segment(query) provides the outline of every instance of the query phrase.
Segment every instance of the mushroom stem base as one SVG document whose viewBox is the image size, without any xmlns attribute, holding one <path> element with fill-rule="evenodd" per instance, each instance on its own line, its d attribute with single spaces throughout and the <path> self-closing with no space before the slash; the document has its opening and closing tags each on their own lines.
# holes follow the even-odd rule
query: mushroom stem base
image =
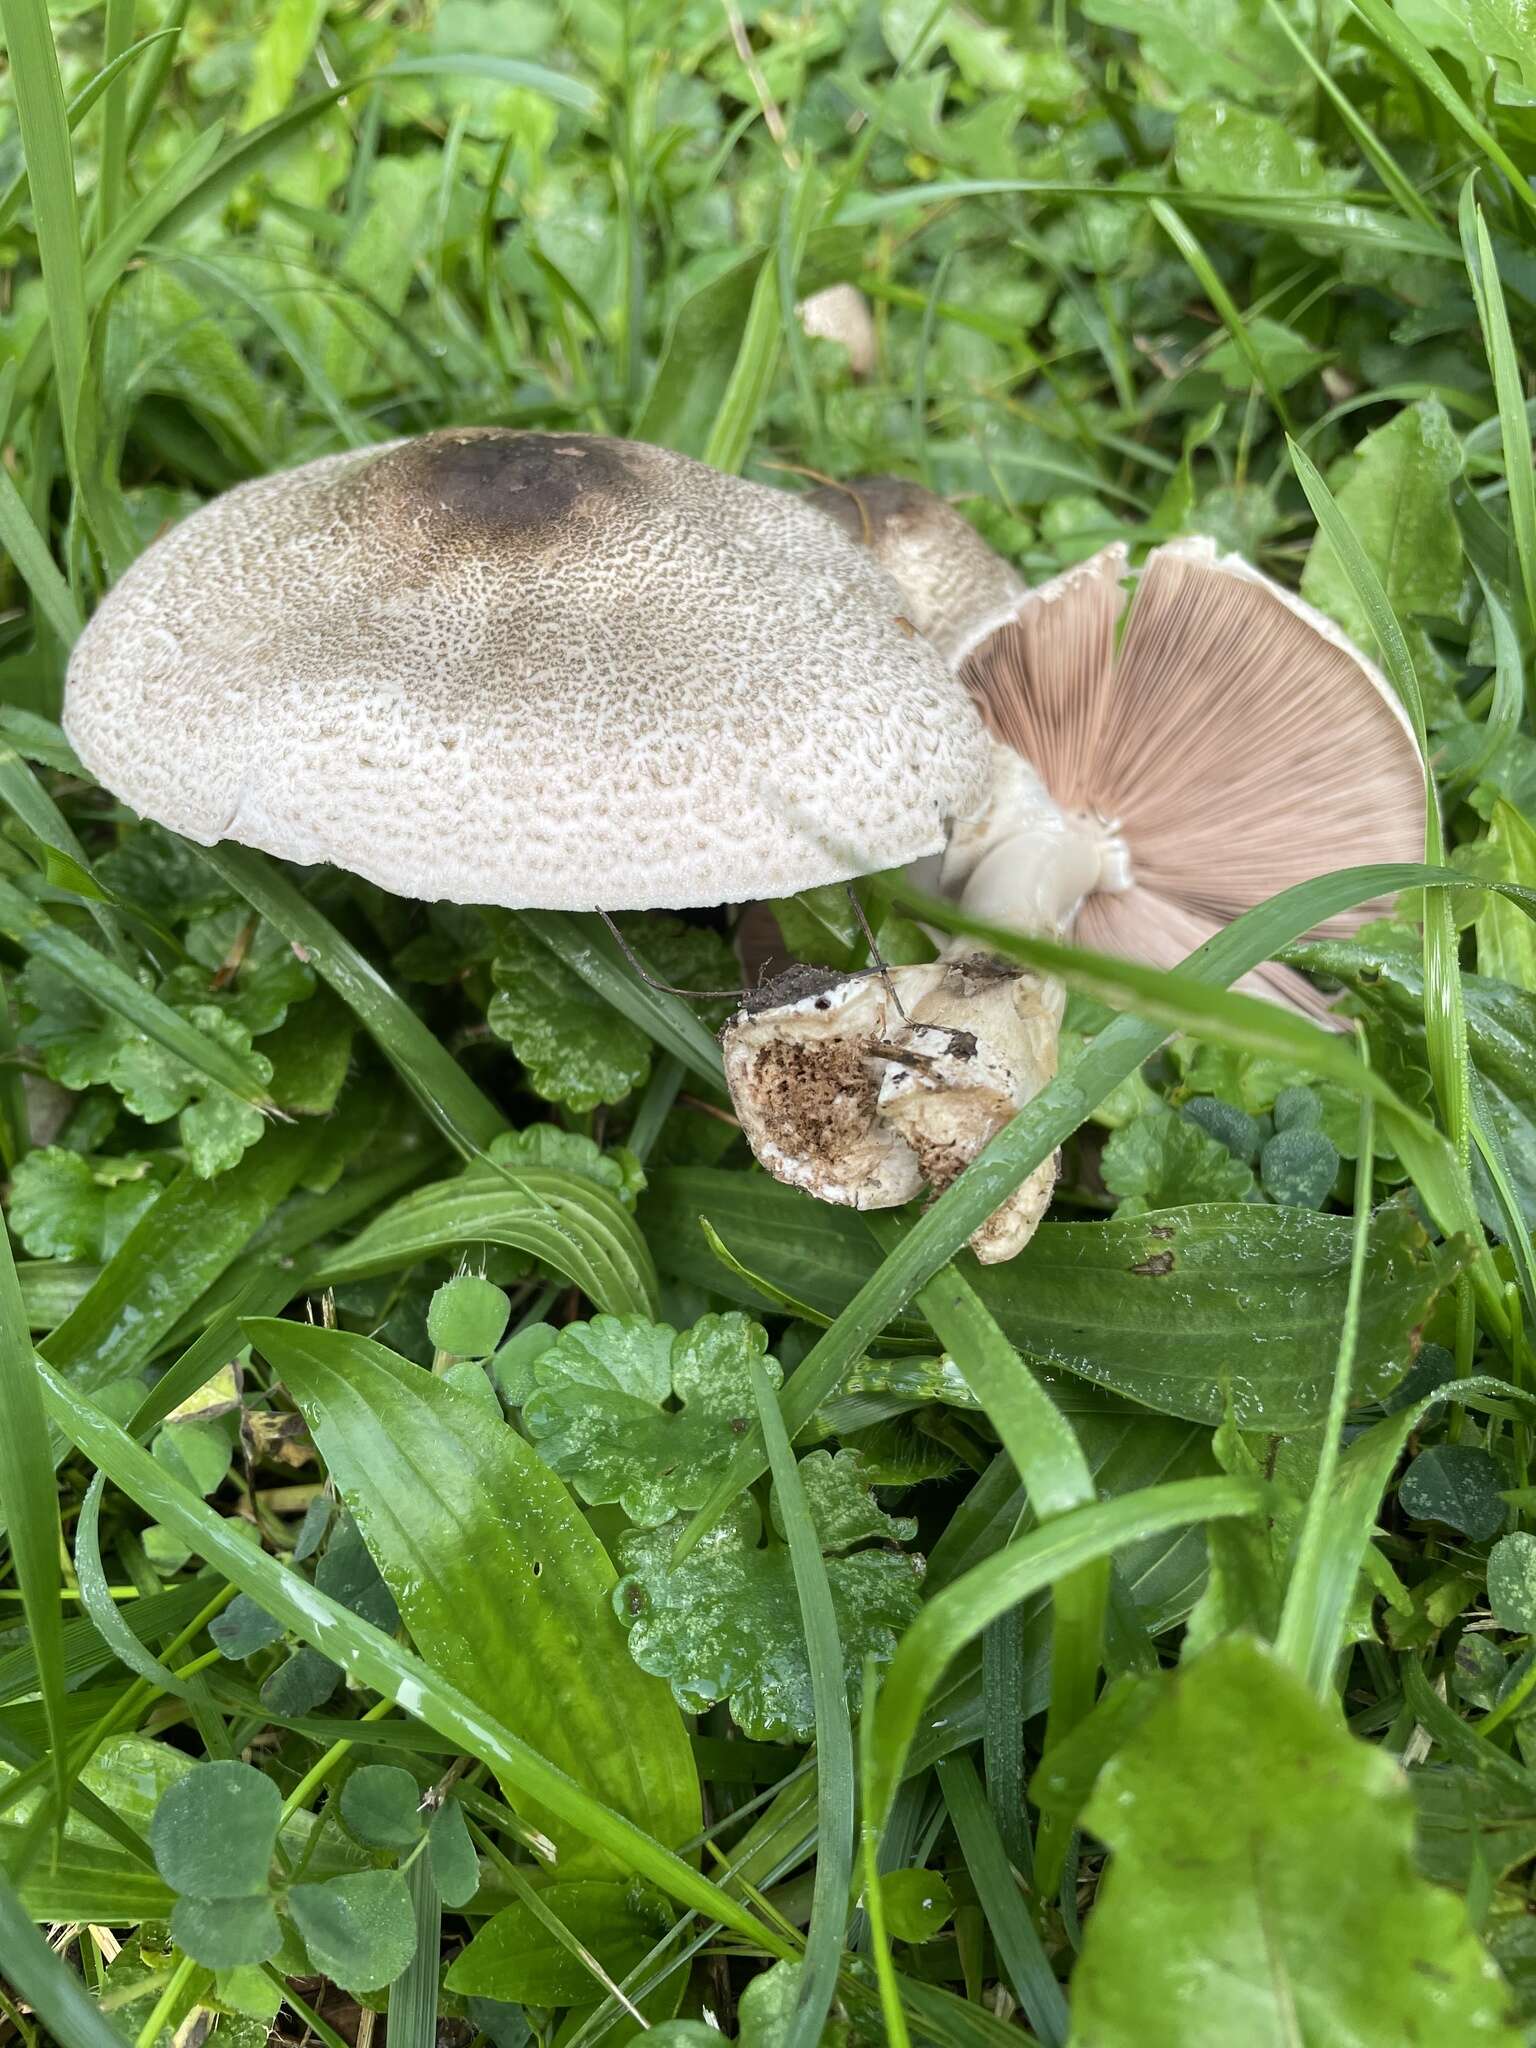
<svg viewBox="0 0 1536 2048">
<path fill-rule="evenodd" d="M 759 1161 L 774 1177 L 826 1201 L 861 1209 L 893 1207 L 913 1199 L 924 1187 L 942 1192 L 1055 1072 L 1064 993 L 1058 982 L 977 952 L 848 978 L 799 967 L 772 983 L 722 1031 L 726 1076 L 739 1119 Z M 1058 1168 L 1048 1160 L 972 1235 L 972 1247 L 987 1264 L 1010 1259 L 1028 1242 L 1048 1206 Z"/>
</svg>

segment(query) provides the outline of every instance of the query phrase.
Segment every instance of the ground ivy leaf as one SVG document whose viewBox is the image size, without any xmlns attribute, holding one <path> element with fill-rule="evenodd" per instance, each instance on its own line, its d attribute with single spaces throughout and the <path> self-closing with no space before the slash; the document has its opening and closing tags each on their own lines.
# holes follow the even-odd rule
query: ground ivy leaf
<svg viewBox="0 0 1536 2048">
<path fill-rule="evenodd" d="M 318 1884 L 295 1885 L 288 1895 L 289 1909 L 315 1968 L 355 1994 L 380 1989 L 398 1977 L 411 1962 L 416 1946 L 415 1920 L 406 1881 L 397 1869 L 353 1873 Z"/>
<path fill-rule="evenodd" d="M 618 1503 L 632 1522 L 651 1528 L 681 1510 L 700 1506 L 750 1426 L 754 1413 L 750 1360 L 766 1353 L 767 1332 L 741 1312 L 706 1316 L 684 1333 L 639 1317 L 602 1316 L 567 1325 L 533 1362 L 533 1389 L 523 1405 L 524 1424 L 542 1459 L 591 1505 Z M 780 1369 L 771 1360 L 765 1365 L 772 1385 L 780 1384 Z"/>
<path fill-rule="evenodd" d="M 176 924 L 190 917 L 199 917 L 230 901 L 231 889 L 192 844 L 151 821 L 142 819 L 117 845 L 95 862 L 98 877 L 118 898 L 164 924 Z"/>
<path fill-rule="evenodd" d="M 1243 1200 L 1254 1188 L 1253 1172 L 1205 1129 L 1185 1118 L 1164 1113 L 1142 1116 L 1113 1133 L 1104 1147 L 1100 1171 L 1106 1187 L 1122 1198 L 1116 1216 L 1126 1217 L 1194 1203 Z"/>
<path fill-rule="evenodd" d="M 846 1449 L 833 1454 L 825 1450 L 814 1451 L 800 1461 L 799 1472 L 807 1497 L 807 1503 L 824 1553 L 844 1551 L 866 1541 L 908 1542 L 918 1533 L 916 1518 L 890 1516 L 881 1509 L 873 1494 L 871 1475 L 860 1452 Z M 775 1532 L 782 1537 L 784 1532 L 776 1490 L 770 1503 L 770 1518 Z"/>
<path fill-rule="evenodd" d="M 680 1518 L 657 1529 L 632 1531 L 617 1544 L 617 1561 L 626 1575 L 614 1592 L 615 1608 L 630 1630 L 630 1650 L 642 1668 L 668 1680 L 682 1710 L 695 1714 L 726 1698 L 741 1730 L 753 1740 L 807 1741 L 814 1729 L 813 1696 L 799 1604 L 787 1548 L 760 1546 L 761 1520 L 751 1497 L 742 1496 L 677 1567 L 671 1563 L 672 1550 L 685 1524 Z M 850 1702 L 856 1712 L 862 1696 L 862 1669 L 867 1656 L 884 1666 L 899 1634 L 914 1619 L 919 1603 L 921 1561 L 898 1551 L 868 1550 L 828 1560 L 827 1570 L 838 1623 Z"/>
<path fill-rule="evenodd" d="M 137 1220 L 158 1197 L 163 1185 L 161 1162 L 139 1154 L 95 1159 L 56 1145 L 31 1151 L 14 1168 L 9 1214 L 11 1227 L 32 1257 L 98 1261 L 109 1257 Z"/>
<path fill-rule="evenodd" d="M 1103 1770 L 1084 1814 L 1113 1853 L 1073 1979 L 1074 2038 L 1098 2048 L 1230 2048 L 1230 2043 L 1284 2038 L 1328 2048 L 1366 2041 L 1446 2040 L 1519 2048 L 1510 1995 L 1472 1932 L 1462 1900 L 1418 1876 L 1413 1859 L 1414 1817 L 1408 1781 L 1390 1755 L 1352 1738 L 1291 1670 L 1250 1637 L 1219 1641 L 1169 1679 L 1162 1697 Z"/>
<path fill-rule="evenodd" d="M 622 1100 L 647 1078 L 650 1067 L 650 1041 L 644 1033 L 616 1012 L 552 952 L 513 919 L 506 926 L 491 973 L 496 989 L 486 1017 L 493 1034 L 507 1041 L 526 1070 L 529 1086 L 540 1096 L 581 1112 Z"/>
</svg>

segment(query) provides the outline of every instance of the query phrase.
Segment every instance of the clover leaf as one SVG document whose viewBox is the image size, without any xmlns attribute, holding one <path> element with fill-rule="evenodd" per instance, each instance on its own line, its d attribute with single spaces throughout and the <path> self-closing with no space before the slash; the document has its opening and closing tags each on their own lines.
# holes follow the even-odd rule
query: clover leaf
<svg viewBox="0 0 1536 2048">
<path fill-rule="evenodd" d="M 1243 1201 L 1254 1193 L 1254 1176 L 1244 1161 L 1233 1156 L 1226 1144 L 1192 1121 L 1176 1115 L 1152 1114 L 1139 1117 L 1113 1133 L 1104 1148 L 1100 1169 L 1106 1187 L 1122 1198 L 1116 1214 L 1123 1217 L 1194 1203 Z"/>
<path fill-rule="evenodd" d="M 631 1653 L 642 1669 L 667 1679 L 682 1710 L 695 1714 L 726 1698 L 736 1722 L 751 1740 L 805 1741 L 812 1735 L 815 1715 L 802 1617 L 788 1550 L 781 1543 L 761 1544 L 761 1518 L 753 1500 L 744 1494 L 677 1566 L 671 1556 L 685 1521 L 630 1532 L 618 1543 L 617 1558 L 624 1575 L 614 1594 L 615 1609 L 628 1628 Z M 867 1549 L 826 1561 L 851 1707 L 860 1706 L 865 1659 L 883 1667 L 918 1610 L 922 1561 L 899 1550 Z"/>
<path fill-rule="evenodd" d="M 533 1390 L 522 1410 L 525 1425 L 542 1459 L 591 1505 L 618 1503 L 631 1521 L 648 1528 L 683 1510 L 701 1505 L 755 1416 L 750 1361 L 766 1352 L 766 1332 L 741 1312 L 706 1316 L 684 1333 L 637 1316 L 603 1316 L 567 1325 L 532 1364 Z M 771 1360 L 766 1366 L 772 1385 L 782 1376 Z"/>
</svg>

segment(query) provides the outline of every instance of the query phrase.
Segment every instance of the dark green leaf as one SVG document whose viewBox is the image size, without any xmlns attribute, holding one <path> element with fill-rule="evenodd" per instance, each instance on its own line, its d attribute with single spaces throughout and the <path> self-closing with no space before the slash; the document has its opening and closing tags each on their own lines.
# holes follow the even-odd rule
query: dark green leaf
<svg viewBox="0 0 1536 2048">
<path fill-rule="evenodd" d="M 395 1765 L 363 1765 L 351 1772 L 341 1790 L 340 1809 L 345 1826 L 361 1842 L 376 1848 L 402 1849 L 411 1848 L 424 1832 L 426 1821 L 421 1811 L 421 1789 L 409 1772 Z"/>
<path fill-rule="evenodd" d="M 178 1892 L 207 1900 L 265 1895 L 283 1802 L 274 1782 L 250 1766 L 235 1761 L 198 1764 L 168 1789 L 156 1808 L 149 1838 L 161 1876 Z"/>
<path fill-rule="evenodd" d="M 1487 1451 L 1469 1444 L 1446 1443 L 1431 1445 L 1416 1457 L 1405 1472 L 1398 1493 L 1403 1510 L 1416 1519 L 1441 1523 L 1476 1541 L 1490 1541 L 1505 1525 L 1507 1510 L 1499 1492 L 1505 1481 L 1497 1463 Z"/>
</svg>

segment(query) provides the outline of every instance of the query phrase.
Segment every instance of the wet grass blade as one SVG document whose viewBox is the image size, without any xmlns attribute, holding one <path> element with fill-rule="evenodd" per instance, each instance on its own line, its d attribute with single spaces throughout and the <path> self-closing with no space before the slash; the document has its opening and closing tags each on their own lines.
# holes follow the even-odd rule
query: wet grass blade
<svg viewBox="0 0 1536 2048">
<path fill-rule="evenodd" d="M 682 1904 L 719 1921 L 774 1955 L 793 1960 L 796 1948 L 692 1866 L 581 1788 L 416 1656 L 237 1535 L 216 1511 L 178 1482 L 90 1400 L 41 1367 L 44 1401 L 53 1420 L 70 1441 L 153 1519 L 172 1530 L 238 1589 L 343 1668 L 354 1680 L 394 1700 L 494 1769 L 504 1782 L 516 1783 L 534 1800 Z"/>
<path fill-rule="evenodd" d="M 1069 2026 L 1067 2003 L 1013 1875 L 1001 1839 L 974 1766 L 964 1754 L 955 1754 L 940 1760 L 936 1767 L 940 1788 L 964 1858 L 1014 1996 L 1044 2048 L 1064 2048 Z"/>
<path fill-rule="evenodd" d="M 371 963 L 348 942 L 273 863 L 254 851 L 225 842 L 199 852 L 246 901 L 286 936 L 351 1009 L 439 1129 L 463 1155 L 473 1157 L 508 1127 L 506 1120 Z"/>
<path fill-rule="evenodd" d="M 38 1382 L 31 1337 L 8 1234 L 0 1222 L 0 1443 L 0 1503 L 36 1668 L 38 1688 L 47 1722 L 54 1773 L 55 1821 L 62 1828 L 68 1801 L 69 1783 L 62 1634 L 60 1562 L 62 1535 L 49 1432 Z"/>
<path fill-rule="evenodd" d="M 790 1557 L 807 1649 L 815 1713 L 817 1773 L 817 1849 L 810 1920 L 795 2002 L 783 2032 L 783 2048 L 818 2048 L 837 1985 L 854 1863 L 855 1789 L 854 1749 L 841 1641 L 825 1562 L 795 1458 L 762 1364 L 755 1354 L 751 1360 L 754 1391 Z"/>
<path fill-rule="evenodd" d="M 387 2010 L 387 2038 L 392 2048 L 436 2048 L 442 1916 L 442 1904 L 429 1856 L 419 1852 L 407 1868 L 406 1877 L 416 1929 L 416 1951 L 405 1972 L 389 1986 Z"/>
<path fill-rule="evenodd" d="M 874 1823 L 882 1829 L 926 1705 L 949 1663 L 996 1618 L 1077 1568 L 1109 1558 L 1126 1545 L 1194 1523 L 1261 1512 L 1267 1498 L 1264 1487 L 1248 1479 L 1220 1478 L 1170 1482 L 1073 1511 L 1022 1537 L 964 1573 L 927 1602 L 901 1640 L 887 1673 L 876 1712 L 871 1798 Z"/>
<path fill-rule="evenodd" d="M 79 986 L 94 1002 L 120 1016 L 212 1084 L 242 1102 L 267 1112 L 273 1107 L 256 1064 L 201 1031 L 83 939 L 58 924 L 10 883 L 0 883 L 0 933 L 30 955 L 46 960 Z"/>
</svg>

